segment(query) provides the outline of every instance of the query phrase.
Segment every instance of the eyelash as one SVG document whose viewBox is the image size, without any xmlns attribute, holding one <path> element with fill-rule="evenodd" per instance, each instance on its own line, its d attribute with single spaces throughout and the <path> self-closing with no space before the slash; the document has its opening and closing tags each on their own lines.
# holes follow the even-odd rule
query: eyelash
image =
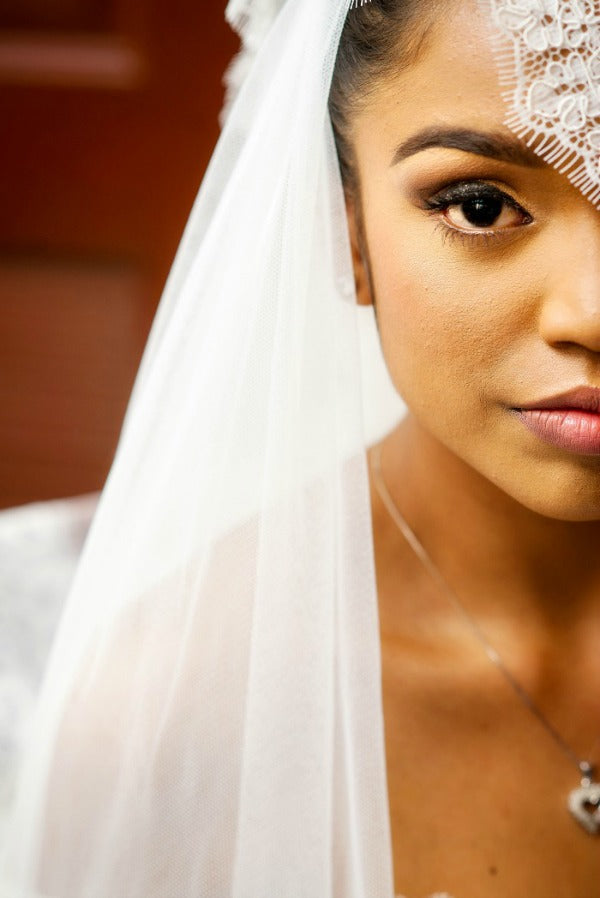
<svg viewBox="0 0 600 898">
<path fill-rule="evenodd" d="M 427 212 L 436 218 L 440 218 L 435 230 L 440 231 L 444 242 L 458 240 L 463 244 L 491 244 L 500 242 L 507 236 L 506 232 L 513 230 L 516 226 L 494 230 L 490 228 L 478 231 L 461 230 L 447 223 L 439 216 L 453 206 L 460 206 L 470 200 L 485 198 L 502 199 L 503 203 L 514 209 L 522 215 L 525 220 L 521 226 L 532 223 L 533 218 L 513 197 L 496 187 L 485 182 L 461 181 L 454 184 L 425 201 L 425 207 Z"/>
<path fill-rule="evenodd" d="M 463 245 L 467 244 L 471 245 L 476 242 L 480 245 L 483 244 L 496 244 L 503 240 L 505 235 L 499 231 L 487 230 L 489 231 L 472 232 L 460 230 L 449 225 L 440 220 L 435 227 L 435 232 L 440 232 L 444 243 L 459 241 Z"/>
</svg>

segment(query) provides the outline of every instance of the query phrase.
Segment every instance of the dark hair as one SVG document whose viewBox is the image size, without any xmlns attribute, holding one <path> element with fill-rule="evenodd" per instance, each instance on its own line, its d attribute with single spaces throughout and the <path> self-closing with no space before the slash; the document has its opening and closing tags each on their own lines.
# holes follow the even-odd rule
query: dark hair
<svg viewBox="0 0 600 898">
<path fill-rule="evenodd" d="M 379 80 L 410 65 L 416 57 L 433 18 L 433 13 L 437 4 L 436 0 L 369 0 L 365 5 L 349 10 L 338 48 L 329 99 L 329 110 L 334 132 L 343 181 L 347 193 L 359 200 L 359 184 L 351 137 L 352 114 L 368 99 L 369 93 Z"/>
</svg>

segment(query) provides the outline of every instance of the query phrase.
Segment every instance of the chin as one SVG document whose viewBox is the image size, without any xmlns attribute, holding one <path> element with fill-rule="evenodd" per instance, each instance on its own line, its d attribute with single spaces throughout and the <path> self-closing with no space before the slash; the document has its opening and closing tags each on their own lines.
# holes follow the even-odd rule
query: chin
<svg viewBox="0 0 600 898">
<path fill-rule="evenodd" d="M 521 483 L 508 492 L 521 504 L 536 514 L 555 520 L 569 522 L 600 522 L 600 465 L 596 465 L 595 476 L 582 474 L 578 476 L 557 476 L 556 472 L 540 472 L 538 476 L 532 473 L 526 484 Z"/>
<path fill-rule="evenodd" d="M 554 520 L 568 522 L 600 522 L 600 456 L 579 454 L 540 444 L 532 444 L 528 437 L 516 436 L 512 428 L 508 431 L 503 428 L 490 434 L 492 466 L 486 458 L 481 473 L 490 475 L 490 466 L 493 472 L 489 479 L 511 498 L 533 513 Z"/>
</svg>

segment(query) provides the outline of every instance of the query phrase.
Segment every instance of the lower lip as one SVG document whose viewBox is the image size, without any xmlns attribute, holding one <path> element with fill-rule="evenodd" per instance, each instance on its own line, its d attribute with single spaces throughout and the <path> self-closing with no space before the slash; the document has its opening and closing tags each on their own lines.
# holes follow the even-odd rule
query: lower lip
<svg viewBox="0 0 600 898">
<path fill-rule="evenodd" d="M 559 448 L 576 453 L 588 455 L 600 455 L 600 414 L 574 409 L 534 409 L 532 410 L 517 410 L 522 421 L 527 428 L 542 440 Z"/>
</svg>

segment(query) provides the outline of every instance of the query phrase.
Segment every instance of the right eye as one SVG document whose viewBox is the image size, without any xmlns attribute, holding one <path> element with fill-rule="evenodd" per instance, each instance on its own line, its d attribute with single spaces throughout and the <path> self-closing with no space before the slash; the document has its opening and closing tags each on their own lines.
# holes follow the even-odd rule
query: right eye
<svg viewBox="0 0 600 898">
<path fill-rule="evenodd" d="M 522 223 L 522 216 L 514 205 L 510 205 L 500 196 L 483 196 L 468 200 L 456 205 L 449 206 L 446 211 L 446 218 L 454 226 L 460 228 L 466 228 L 470 226 L 480 229 L 488 228 L 509 227 Z"/>
<path fill-rule="evenodd" d="M 446 189 L 428 200 L 427 205 L 430 210 L 441 213 L 440 217 L 450 229 L 467 233 L 484 233 L 490 231 L 497 232 L 530 223 L 532 218 L 511 196 L 493 185 L 479 182 L 465 182 Z"/>
</svg>

